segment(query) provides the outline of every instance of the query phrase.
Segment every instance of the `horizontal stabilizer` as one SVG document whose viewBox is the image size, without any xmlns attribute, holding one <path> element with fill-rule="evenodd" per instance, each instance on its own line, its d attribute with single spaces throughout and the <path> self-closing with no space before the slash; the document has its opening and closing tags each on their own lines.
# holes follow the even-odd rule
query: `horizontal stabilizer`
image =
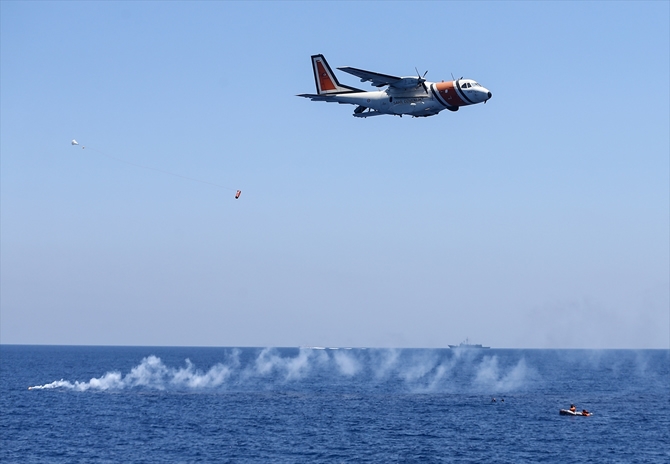
<svg viewBox="0 0 670 464">
<path fill-rule="evenodd" d="M 335 97 L 342 94 L 326 94 L 322 95 L 310 94 L 300 94 L 296 96 L 307 98 L 308 98 L 313 101 L 318 101 L 335 102 L 337 101 Z"/>
</svg>

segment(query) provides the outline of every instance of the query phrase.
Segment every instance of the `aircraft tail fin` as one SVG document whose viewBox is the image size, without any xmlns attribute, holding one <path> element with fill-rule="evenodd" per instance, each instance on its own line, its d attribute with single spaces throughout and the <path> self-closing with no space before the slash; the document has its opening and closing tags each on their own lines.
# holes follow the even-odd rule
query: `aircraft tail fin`
<svg viewBox="0 0 670 464">
<path fill-rule="evenodd" d="M 365 92 L 366 91 L 340 84 L 325 58 L 322 54 L 317 55 L 312 55 L 311 57 L 316 86 L 317 95 L 327 95 L 347 93 Z"/>
</svg>

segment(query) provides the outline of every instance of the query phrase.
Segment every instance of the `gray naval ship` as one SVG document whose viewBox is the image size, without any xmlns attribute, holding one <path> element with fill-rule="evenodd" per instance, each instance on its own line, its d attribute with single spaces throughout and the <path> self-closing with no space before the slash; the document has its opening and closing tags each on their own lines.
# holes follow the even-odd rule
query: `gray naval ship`
<svg viewBox="0 0 670 464">
<path fill-rule="evenodd" d="M 463 342 L 462 342 L 458 345 L 447 345 L 450 346 L 448 347 L 453 349 L 457 348 L 472 349 L 490 349 L 490 347 L 484 346 L 480 344 L 470 344 L 468 339 L 467 339 Z"/>
</svg>

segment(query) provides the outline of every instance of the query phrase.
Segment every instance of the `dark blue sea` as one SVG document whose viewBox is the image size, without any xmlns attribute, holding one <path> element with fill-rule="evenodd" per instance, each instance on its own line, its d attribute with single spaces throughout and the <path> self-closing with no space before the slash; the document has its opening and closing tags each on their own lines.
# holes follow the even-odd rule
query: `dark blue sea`
<svg viewBox="0 0 670 464">
<path fill-rule="evenodd" d="M 527 462 L 670 463 L 670 350 L 543 350 L 236 348 L 47 346 L 0 345 L 0 463 L 30 463 L 205 462 L 228 463 L 512 463 Z M 572 403 L 593 413 L 590 417 L 562 417 L 558 412 Z"/>
</svg>

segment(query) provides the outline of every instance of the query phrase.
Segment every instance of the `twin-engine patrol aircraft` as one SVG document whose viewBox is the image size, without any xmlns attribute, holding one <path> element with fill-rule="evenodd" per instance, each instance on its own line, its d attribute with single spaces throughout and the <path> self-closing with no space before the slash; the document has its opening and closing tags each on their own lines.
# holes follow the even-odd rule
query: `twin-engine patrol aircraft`
<svg viewBox="0 0 670 464">
<path fill-rule="evenodd" d="M 339 67 L 338 69 L 361 78 L 361 82 L 370 81 L 372 86 L 381 87 L 388 86 L 385 90 L 367 91 L 340 84 L 323 55 L 319 54 L 311 56 L 316 86 L 317 94 L 301 94 L 297 96 L 309 98 L 313 101 L 322 101 L 358 105 L 352 116 L 362 118 L 387 114 L 391 115 L 421 117 L 433 116 L 445 109 L 456 112 L 460 107 L 488 101 L 492 96 L 491 92 L 473 80 L 460 78 L 452 81 L 435 83 L 426 81 L 425 76 L 427 72 L 422 76 L 417 72 L 417 76 L 399 77 L 376 73 L 351 67 Z"/>
</svg>

